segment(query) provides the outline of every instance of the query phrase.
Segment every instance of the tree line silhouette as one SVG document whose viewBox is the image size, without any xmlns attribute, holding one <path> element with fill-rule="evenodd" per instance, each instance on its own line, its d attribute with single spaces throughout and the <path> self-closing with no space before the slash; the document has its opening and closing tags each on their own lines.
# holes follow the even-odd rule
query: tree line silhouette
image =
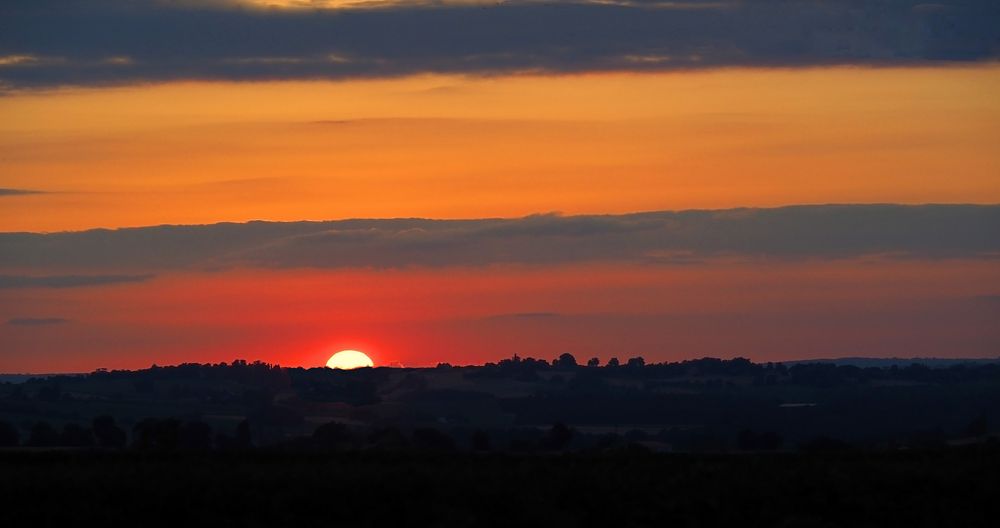
<svg viewBox="0 0 1000 528">
<path fill-rule="evenodd" d="M 630 357 L 623 363 L 612 357 L 602 367 L 595 357 L 581 365 L 572 354 L 564 353 L 550 361 L 516 356 L 480 366 L 439 365 L 433 368 L 369 368 L 350 371 L 291 368 L 260 362 L 188 364 L 131 371 L 99 370 L 86 375 L 34 378 L 20 384 L 0 383 L 0 446 L 118 449 L 153 451 L 243 450 L 262 447 L 307 450 L 394 450 L 543 452 L 629 449 L 685 452 L 824 450 L 879 447 L 933 447 L 968 441 L 993 442 L 993 424 L 1000 422 L 995 402 L 1000 396 L 1000 366 L 993 364 L 957 364 L 935 369 L 924 365 L 865 367 L 819 363 L 785 364 L 706 358 L 669 363 L 647 363 L 640 357 Z M 357 420 L 351 425 L 335 421 L 317 426 L 305 419 L 309 408 L 328 403 L 347 405 Z M 370 421 L 371 406 L 376 406 L 391 392 L 393 405 L 410 411 L 398 422 Z M 524 394 L 502 396 L 478 389 L 478 385 L 506 381 L 529 384 Z M 107 403 L 132 410 L 126 418 L 105 412 L 82 424 L 78 416 L 92 405 L 99 409 Z M 501 413 L 515 420 L 508 426 L 484 426 L 468 420 L 481 412 Z M 183 413 L 142 417 L 143 410 L 168 404 L 189 409 Z M 202 419 L 202 409 L 223 406 L 230 411 L 226 423 Z M 435 374 L 467 379 L 470 389 L 435 385 Z M 5 416 L 30 416 L 38 418 L 13 421 Z M 92 392 L 80 393 L 82 383 Z"/>
<path fill-rule="evenodd" d="M 549 361 L 516 357 L 476 367 L 443 365 L 420 369 L 373 368 L 350 371 L 286 368 L 260 362 L 147 368 L 140 371 L 100 371 L 81 376 L 56 376 L 0 385 L 0 491 L 5 501 L 0 517 L 12 526 L 80 523 L 170 525 L 186 522 L 240 526 L 331 525 L 519 526 L 543 523 L 558 526 L 716 526 L 989 526 L 1000 513 L 993 498 L 1000 489 L 1000 446 L 997 441 L 1000 370 L 994 365 L 862 367 L 822 364 L 780 364 L 709 358 L 653 365 L 639 359 L 579 362 L 568 353 Z M 481 414 L 503 416 L 503 421 L 466 420 Z"/>
<path fill-rule="evenodd" d="M 244 420 L 236 427 L 235 434 L 214 433 L 209 425 L 201 421 L 170 418 L 150 418 L 142 420 L 133 427 L 130 435 L 110 416 L 104 415 L 94 419 L 89 427 L 73 423 L 67 424 L 60 430 L 45 422 L 35 422 L 22 444 L 17 428 L 6 422 L 0 422 L 0 447 L 94 448 L 108 450 L 128 450 L 167 452 L 246 451 L 255 448 L 248 420 Z M 272 449 L 314 451 L 373 449 L 442 452 L 453 452 L 459 450 L 459 445 L 451 435 L 438 429 L 418 426 L 408 433 L 397 427 L 380 427 L 365 431 L 353 430 L 340 422 L 329 422 L 316 427 L 311 436 L 295 438 L 270 446 Z M 519 450 L 548 451 L 561 451 L 568 448 L 575 432 L 565 424 L 557 423 L 544 434 L 534 436 L 530 445 L 520 438 Z M 489 434 L 485 430 L 475 429 L 468 438 L 468 451 L 493 451 L 493 445 Z"/>
</svg>

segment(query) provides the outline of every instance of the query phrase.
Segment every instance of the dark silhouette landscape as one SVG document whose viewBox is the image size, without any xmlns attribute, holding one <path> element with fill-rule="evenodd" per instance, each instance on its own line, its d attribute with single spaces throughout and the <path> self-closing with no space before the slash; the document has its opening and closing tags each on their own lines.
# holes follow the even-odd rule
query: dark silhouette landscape
<svg viewBox="0 0 1000 528">
<path fill-rule="evenodd" d="M 648 525 L 655 519 L 673 519 L 677 525 L 828 526 L 863 517 L 873 526 L 985 525 L 991 496 L 1000 490 L 1000 452 L 996 424 L 1000 422 L 1000 363 L 955 360 L 865 367 L 828 362 L 782 364 L 708 358 L 650 365 L 637 356 L 601 364 L 564 354 L 551 361 L 516 357 L 480 366 L 439 365 L 435 368 L 366 368 L 351 370 L 288 368 L 263 363 L 197 364 L 33 378 L 0 386 L 0 463 L 6 476 L 1 493 L 10 500 L 4 514 L 19 522 L 42 521 L 49 525 L 82 517 L 117 524 L 156 511 L 149 524 L 167 524 L 196 515 L 207 521 L 267 526 L 326 522 L 378 526 L 393 522 L 447 526 L 523 524 L 578 525 Z M 52 510 L 38 497 L 56 493 L 67 507 Z"/>
<path fill-rule="evenodd" d="M 590 527 L 960 528 L 1000 526 L 1000 40 L 999 0 L 0 0 L 0 528 L 57 527 Z"/>
</svg>

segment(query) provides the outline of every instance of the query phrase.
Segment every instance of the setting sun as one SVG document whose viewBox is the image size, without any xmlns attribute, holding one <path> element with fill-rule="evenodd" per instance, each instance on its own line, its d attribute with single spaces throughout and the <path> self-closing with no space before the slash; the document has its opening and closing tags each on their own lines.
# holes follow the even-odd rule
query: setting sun
<svg viewBox="0 0 1000 528">
<path fill-rule="evenodd" d="M 347 370 L 365 367 L 373 367 L 374 363 L 369 356 L 362 352 L 354 350 L 342 350 L 330 357 L 326 364 L 327 368 Z"/>
</svg>

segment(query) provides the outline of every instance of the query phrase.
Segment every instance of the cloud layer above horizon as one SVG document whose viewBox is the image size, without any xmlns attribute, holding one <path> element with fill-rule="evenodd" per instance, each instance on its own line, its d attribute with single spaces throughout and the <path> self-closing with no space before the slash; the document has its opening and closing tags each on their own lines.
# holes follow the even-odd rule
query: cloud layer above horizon
<svg viewBox="0 0 1000 528">
<path fill-rule="evenodd" d="M 995 258 L 1000 256 L 1000 206 L 952 205 L 819 205 L 760 209 L 701 210 L 589 216 L 536 215 L 523 218 L 459 220 L 398 219 L 348 220 L 320 222 L 257 222 L 183 226 L 163 226 L 57 233 L 0 233 L 0 270 L 31 270 L 32 274 L 65 272 L 144 273 L 179 270 L 205 270 L 235 267 L 291 268 L 381 268 L 485 266 L 499 264 L 534 265 L 615 262 L 685 265 L 712 258 L 842 259 L 872 255 L 899 258 Z M 10 275 L 0 280 L 0 287 L 65 287 L 149 279 L 149 275 L 103 275 L 94 282 L 77 276 L 21 277 Z"/>
<path fill-rule="evenodd" d="M 113 84 L 178 80 L 245 80 L 330 79 L 397 76 L 424 73 L 494 74 L 617 71 L 654 71 L 718 67 L 790 67 L 836 65 L 906 65 L 997 60 L 1000 55 L 1000 4 L 991 0 L 956 0 L 945 3 L 893 0 L 862 2 L 671 2 L 514 1 L 485 4 L 478 2 L 363 2 L 350 9 L 261 8 L 249 2 L 221 1 L 182 2 L 103 0 L 11 0 L 0 5 L 0 86 L 15 88 Z"/>
</svg>

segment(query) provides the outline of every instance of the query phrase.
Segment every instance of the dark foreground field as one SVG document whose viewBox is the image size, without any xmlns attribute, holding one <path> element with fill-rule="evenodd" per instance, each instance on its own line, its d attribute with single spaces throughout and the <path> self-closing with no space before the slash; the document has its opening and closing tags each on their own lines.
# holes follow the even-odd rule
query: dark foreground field
<svg viewBox="0 0 1000 528">
<path fill-rule="evenodd" d="M 994 526 L 1000 512 L 1000 451 L 994 446 L 927 451 L 702 455 L 603 454 L 599 455 L 506 455 L 379 453 L 296 454 L 271 452 L 190 454 L 156 454 L 132 452 L 0 451 L 0 487 L 2 526 L 81 526 L 85 522 L 107 525 L 332 526 L 847 526 Z"/>
</svg>

